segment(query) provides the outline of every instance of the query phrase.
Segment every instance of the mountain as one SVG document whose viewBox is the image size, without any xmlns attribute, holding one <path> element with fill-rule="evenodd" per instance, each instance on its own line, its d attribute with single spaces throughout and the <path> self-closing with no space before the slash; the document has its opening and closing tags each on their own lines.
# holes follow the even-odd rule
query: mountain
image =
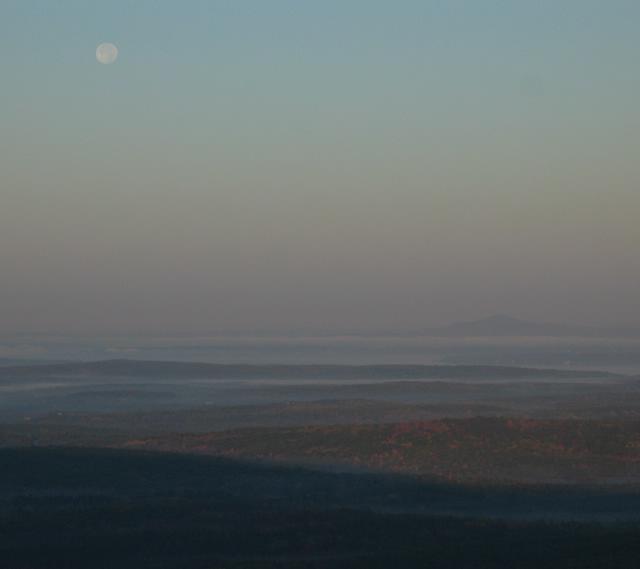
<svg viewBox="0 0 640 569">
<path fill-rule="evenodd" d="M 587 337 L 591 338 L 604 337 L 640 337 L 640 330 L 632 328 L 623 328 L 570 325 L 544 322 L 536 322 L 518 319 L 507 315 L 497 314 L 477 320 L 457 322 L 446 326 L 421 331 L 421 335 L 441 337 L 573 337 Z"/>
</svg>

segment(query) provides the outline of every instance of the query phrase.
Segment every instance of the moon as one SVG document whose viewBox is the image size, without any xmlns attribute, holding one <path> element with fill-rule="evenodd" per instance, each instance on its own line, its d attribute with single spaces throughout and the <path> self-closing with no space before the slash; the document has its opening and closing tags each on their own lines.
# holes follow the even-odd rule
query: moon
<svg viewBox="0 0 640 569">
<path fill-rule="evenodd" d="M 102 43 L 97 46 L 96 53 L 96 58 L 99 63 L 104 64 L 111 64 L 115 62 L 118 56 L 118 48 L 114 44 L 110 43 Z"/>
</svg>

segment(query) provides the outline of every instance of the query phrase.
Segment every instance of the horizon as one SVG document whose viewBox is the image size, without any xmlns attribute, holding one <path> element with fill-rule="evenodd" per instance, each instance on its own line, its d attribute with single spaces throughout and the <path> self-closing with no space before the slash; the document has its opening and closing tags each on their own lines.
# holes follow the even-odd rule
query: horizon
<svg viewBox="0 0 640 569">
<path fill-rule="evenodd" d="M 549 328 L 550 334 L 534 333 L 534 337 L 571 337 L 570 330 L 575 331 L 575 338 L 579 338 L 584 334 L 585 338 L 594 337 L 593 334 L 601 333 L 605 339 L 609 334 L 637 334 L 640 338 L 640 323 L 592 323 L 561 321 L 540 321 L 522 318 L 505 313 L 495 313 L 475 318 L 440 322 L 424 325 L 411 329 L 359 329 L 355 327 L 342 329 L 316 329 L 310 328 L 235 330 L 211 330 L 198 333 L 153 332 L 143 331 L 134 332 L 130 331 L 90 334 L 85 333 L 43 332 L 0 333 L 0 340 L 16 338 L 102 339 L 115 338 L 144 339 L 182 339 L 187 340 L 210 339 L 279 339 L 284 339 L 361 338 L 403 338 L 438 337 L 447 338 L 446 334 L 469 325 L 519 325 Z M 467 338 L 482 338 L 483 334 L 472 332 Z M 514 338 L 528 336 L 515 333 Z M 489 333 L 486 338 L 499 337 Z"/>
<path fill-rule="evenodd" d="M 304 333 L 296 330 L 289 333 L 184 335 L 104 335 L 98 336 L 28 335 L 0 336 L 0 365 L 20 365 L 24 363 L 89 362 L 112 360 L 267 365 L 468 365 L 585 370 L 605 370 L 634 375 L 640 370 L 640 328 L 594 328 L 563 324 L 535 323 L 495 315 L 479 320 L 454 323 L 417 332 L 379 333 Z"/>
</svg>

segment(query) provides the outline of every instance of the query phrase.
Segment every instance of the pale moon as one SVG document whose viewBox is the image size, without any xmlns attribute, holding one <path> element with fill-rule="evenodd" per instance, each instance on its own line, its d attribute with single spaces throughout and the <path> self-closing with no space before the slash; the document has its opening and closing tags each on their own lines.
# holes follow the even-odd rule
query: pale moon
<svg viewBox="0 0 640 569">
<path fill-rule="evenodd" d="M 118 56 L 118 49 L 114 44 L 110 43 L 101 43 L 96 50 L 96 58 L 99 63 L 104 64 L 111 64 L 115 62 Z"/>
</svg>

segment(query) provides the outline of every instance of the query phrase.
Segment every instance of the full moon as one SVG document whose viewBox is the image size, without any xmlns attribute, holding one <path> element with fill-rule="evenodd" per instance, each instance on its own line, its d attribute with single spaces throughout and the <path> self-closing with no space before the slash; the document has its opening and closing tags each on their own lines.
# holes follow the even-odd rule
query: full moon
<svg viewBox="0 0 640 569">
<path fill-rule="evenodd" d="M 115 62 L 118 56 L 118 49 L 114 44 L 110 43 L 102 43 L 97 46 L 96 53 L 96 58 L 99 63 L 104 64 L 111 64 Z"/>
</svg>

